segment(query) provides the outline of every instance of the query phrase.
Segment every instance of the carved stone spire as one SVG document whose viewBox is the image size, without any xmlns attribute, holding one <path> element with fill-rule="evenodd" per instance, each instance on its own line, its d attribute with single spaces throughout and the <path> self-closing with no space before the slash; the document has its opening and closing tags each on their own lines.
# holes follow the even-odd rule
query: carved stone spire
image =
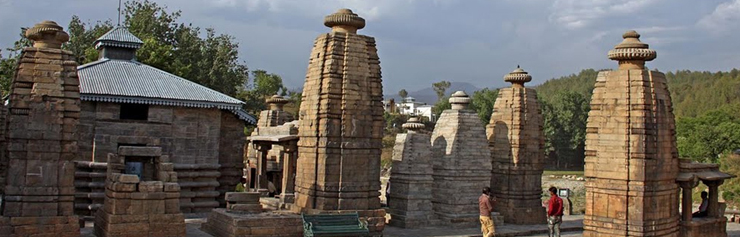
<svg viewBox="0 0 740 237">
<path fill-rule="evenodd" d="M 69 35 L 63 31 L 63 28 L 53 21 L 42 21 L 26 31 L 25 36 L 30 40 L 34 41 L 33 47 L 38 48 L 47 48 L 60 49 L 62 44 L 69 40 Z"/>
<path fill-rule="evenodd" d="M 356 33 L 358 29 L 361 29 L 365 27 L 365 20 L 354 13 L 349 9 L 339 9 L 336 13 L 326 16 L 324 20 L 324 25 L 331 28 L 333 32 Z"/>
<path fill-rule="evenodd" d="M 512 87 L 523 87 L 524 83 L 532 81 L 532 77 L 525 71 L 518 66 L 515 70 L 504 76 L 504 81 L 512 83 Z"/>
<path fill-rule="evenodd" d="M 471 100 L 467 94 L 463 91 L 457 91 L 450 96 L 449 102 L 451 105 L 451 109 L 456 110 L 468 109 L 468 105 L 471 101 Z"/>
<path fill-rule="evenodd" d="M 408 130 L 408 133 L 416 133 L 424 129 L 425 127 L 425 125 L 419 121 L 418 117 L 414 116 L 414 117 L 409 118 L 409 120 L 401 126 L 403 127 L 403 128 Z"/>
<path fill-rule="evenodd" d="M 630 30 L 623 34 L 623 40 L 620 44 L 616 45 L 614 49 L 608 52 L 608 58 L 619 62 L 619 69 L 644 69 L 644 65 L 646 61 L 650 61 L 656 58 L 657 54 L 655 50 L 649 49 L 649 45 L 644 43 L 639 40 L 640 36 L 636 31 Z"/>
<path fill-rule="evenodd" d="M 270 110 L 282 111 L 285 104 L 287 104 L 289 101 L 281 96 L 279 95 L 273 95 L 273 96 L 267 99 L 266 102 L 270 107 Z"/>
</svg>

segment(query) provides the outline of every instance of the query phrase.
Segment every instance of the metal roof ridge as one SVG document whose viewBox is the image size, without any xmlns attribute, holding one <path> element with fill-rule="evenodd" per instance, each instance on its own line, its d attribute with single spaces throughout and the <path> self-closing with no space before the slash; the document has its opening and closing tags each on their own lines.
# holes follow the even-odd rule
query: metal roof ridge
<svg viewBox="0 0 740 237">
<path fill-rule="evenodd" d="M 101 59 L 81 65 L 77 66 L 77 70 L 85 69 L 86 68 L 96 65 L 104 63 L 109 61 L 112 59 L 106 58 L 101 58 Z"/>
</svg>

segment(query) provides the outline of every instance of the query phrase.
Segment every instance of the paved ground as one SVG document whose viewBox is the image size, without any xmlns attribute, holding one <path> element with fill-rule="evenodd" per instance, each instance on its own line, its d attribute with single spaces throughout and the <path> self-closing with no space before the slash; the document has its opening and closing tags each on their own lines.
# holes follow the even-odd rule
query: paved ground
<svg viewBox="0 0 740 237">
<path fill-rule="evenodd" d="M 481 236 L 479 228 L 458 229 L 440 228 L 406 229 L 391 227 L 387 227 L 384 232 L 384 237 L 418 237 L 425 236 L 448 237 L 458 237 Z M 512 225 L 505 225 L 497 228 L 497 236 L 532 236 L 543 237 L 547 236 L 547 229 L 546 225 L 534 225 L 530 226 Z M 576 215 L 574 216 L 564 216 L 564 222 L 562 226 L 563 231 L 561 237 L 572 237 L 581 236 L 582 230 L 582 215 Z M 200 225 L 205 222 L 205 215 L 189 215 L 186 221 L 187 225 L 187 237 L 213 237 L 210 235 L 199 230 Z M 740 224 L 736 223 L 727 223 L 727 231 L 729 237 L 740 237 Z M 82 237 L 95 237 L 92 233 L 92 223 L 88 221 L 86 228 L 82 229 Z"/>
<path fill-rule="evenodd" d="M 407 237 L 430 236 L 448 237 L 477 236 L 481 236 L 480 228 L 453 229 L 447 228 L 434 228 L 412 229 L 405 229 L 388 226 L 384 231 L 384 236 L 391 237 Z M 547 236 L 547 225 L 542 225 L 507 225 L 496 227 L 497 236 L 507 237 L 508 236 L 530 236 L 540 234 Z M 564 216 L 563 224 L 561 225 L 562 233 L 577 233 L 579 237 L 582 230 L 582 215 L 577 215 L 575 216 Z M 560 235 L 564 237 L 569 235 Z"/>
</svg>

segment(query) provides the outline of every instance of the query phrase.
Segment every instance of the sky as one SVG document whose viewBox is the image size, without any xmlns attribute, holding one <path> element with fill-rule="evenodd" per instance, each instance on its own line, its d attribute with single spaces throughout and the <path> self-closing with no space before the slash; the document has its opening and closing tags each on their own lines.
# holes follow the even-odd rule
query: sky
<svg viewBox="0 0 740 237">
<path fill-rule="evenodd" d="M 394 94 L 401 89 L 413 91 L 427 87 L 437 81 L 467 82 L 481 88 L 495 88 L 507 86 L 502 77 L 519 65 L 533 76 L 532 86 L 547 80 L 576 73 L 586 68 L 603 69 L 617 67 L 617 63 L 607 58 L 607 52 L 620 42 L 622 33 L 633 28 L 642 35 L 641 40 L 657 51 L 659 57 L 646 65 L 664 72 L 679 70 L 726 71 L 740 66 L 740 0 L 431 0 L 153 0 L 171 11 L 182 10 L 181 20 L 202 28 L 213 27 L 218 32 L 234 36 L 239 44 L 240 58 L 252 69 L 261 69 L 280 75 L 289 88 L 299 88 L 303 86 L 310 51 L 317 35 L 331 31 L 323 23 L 323 17 L 341 8 L 349 8 L 366 20 L 366 27 L 357 33 L 375 37 L 381 64 L 385 94 Z M 43 20 L 53 20 L 66 28 L 72 15 L 77 15 L 85 22 L 117 18 L 118 0 L 0 0 L 0 48 L 7 48 L 17 39 L 20 27 L 28 27 Z"/>
</svg>

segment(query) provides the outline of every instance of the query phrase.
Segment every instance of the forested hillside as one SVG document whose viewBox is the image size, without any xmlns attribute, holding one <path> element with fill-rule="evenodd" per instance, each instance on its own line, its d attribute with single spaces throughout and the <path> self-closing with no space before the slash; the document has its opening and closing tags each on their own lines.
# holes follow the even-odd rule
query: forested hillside
<svg viewBox="0 0 740 237">
<path fill-rule="evenodd" d="M 685 70 L 665 73 L 667 78 L 676 117 L 678 150 L 681 157 L 700 161 L 719 162 L 722 155 L 736 149 L 740 149 L 740 73 L 736 68 L 728 72 L 697 72 Z M 536 87 L 542 104 L 548 152 L 550 156 L 551 167 L 564 168 L 577 168 L 583 161 L 583 148 L 585 137 L 585 127 L 590 99 L 598 70 L 588 69 L 572 75 L 550 80 Z"/>
</svg>

